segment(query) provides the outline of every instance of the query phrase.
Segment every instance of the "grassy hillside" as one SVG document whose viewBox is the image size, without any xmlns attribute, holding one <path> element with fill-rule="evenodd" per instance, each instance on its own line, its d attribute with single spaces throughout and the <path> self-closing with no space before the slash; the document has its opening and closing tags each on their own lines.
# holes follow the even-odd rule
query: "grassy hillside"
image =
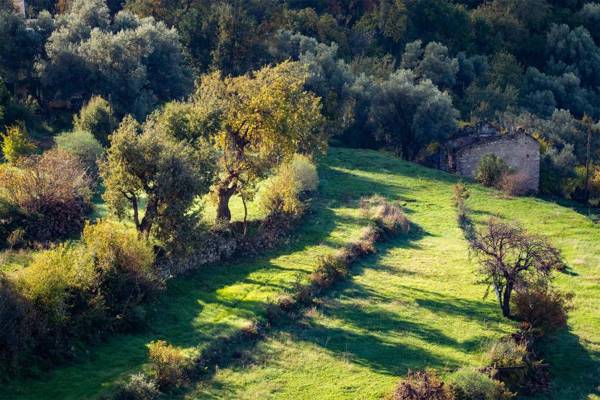
<svg viewBox="0 0 600 400">
<path fill-rule="evenodd" d="M 378 399 L 391 392 L 398 379 L 410 369 L 435 368 L 443 373 L 464 365 L 479 365 L 486 342 L 513 329 L 503 320 L 493 299 L 482 300 L 484 288 L 476 283 L 475 266 L 469 261 L 467 246 L 455 222 L 455 212 L 451 204 L 453 177 L 396 160 L 377 153 L 337 150 L 332 152 L 324 168 L 324 187 L 337 198 L 352 197 L 377 192 L 404 203 L 416 228 L 408 239 L 400 239 L 390 243 L 376 256 L 356 267 L 354 279 L 327 298 L 322 306 L 297 324 L 278 330 L 255 349 L 245 349 L 240 361 L 220 371 L 212 381 L 198 386 L 188 399 L 316 399 Z M 571 271 L 556 278 L 559 287 L 576 292 L 576 309 L 572 315 L 569 329 L 547 345 L 546 356 L 553 366 L 553 399 L 597 399 L 600 381 L 600 322 L 597 311 L 600 307 L 600 227 L 575 211 L 538 199 L 505 199 L 491 191 L 472 185 L 471 205 L 476 222 L 482 222 L 491 215 L 519 221 L 532 230 L 546 234 L 563 250 Z"/>
<path fill-rule="evenodd" d="M 117 336 L 93 347 L 78 361 L 35 378 L 10 382 L 0 388 L 0 399 L 73 399 L 96 398 L 100 392 L 125 375 L 143 368 L 146 355 L 145 343 L 162 338 L 178 346 L 199 350 L 211 343 L 214 338 L 237 329 L 262 312 L 266 301 L 292 286 L 299 275 L 304 276 L 313 268 L 315 258 L 354 238 L 364 223 L 355 202 L 361 196 L 377 192 L 402 203 L 415 225 L 410 235 L 387 243 L 377 255 L 356 266 L 354 278 L 330 294 L 321 307 L 296 324 L 283 326 L 253 348 L 240 348 L 238 360 L 222 367 L 212 379 L 199 385 L 185 396 L 191 399 L 357 399 L 377 399 L 390 392 L 398 378 L 409 369 L 432 367 L 445 372 L 467 364 L 478 365 L 486 342 L 515 329 L 502 318 L 493 299 L 481 299 L 485 288 L 476 283 L 475 267 L 469 259 L 467 247 L 457 223 L 450 196 L 455 177 L 406 163 L 379 152 L 333 149 L 321 166 L 322 194 L 292 242 L 260 259 L 207 267 L 188 277 L 171 280 L 168 290 L 152 308 L 149 327 L 137 334 Z M 540 199 L 504 199 L 473 184 L 470 204 L 477 223 L 494 214 L 523 222 L 529 229 L 546 234 L 563 250 L 571 269 L 556 279 L 559 286 L 576 292 L 576 308 L 570 321 L 570 329 L 548 345 L 547 357 L 554 366 L 554 399 L 597 399 L 600 371 L 600 321 L 596 310 L 600 309 L 600 228 L 578 212 Z"/>
</svg>

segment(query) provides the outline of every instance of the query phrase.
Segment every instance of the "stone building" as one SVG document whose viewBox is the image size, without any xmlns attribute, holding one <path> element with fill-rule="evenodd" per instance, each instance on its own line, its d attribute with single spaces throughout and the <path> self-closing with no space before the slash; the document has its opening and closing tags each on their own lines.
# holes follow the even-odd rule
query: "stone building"
<svg viewBox="0 0 600 400">
<path fill-rule="evenodd" d="M 486 154 L 493 154 L 504 160 L 513 171 L 526 175 L 526 186 L 533 192 L 538 192 L 540 175 L 540 147 L 538 142 L 519 128 L 503 133 L 498 127 L 485 123 L 463 129 L 461 136 L 446 143 L 441 152 L 440 159 L 440 168 L 447 171 L 463 176 L 474 178 L 481 160 Z"/>
<path fill-rule="evenodd" d="M 13 0 L 13 4 L 17 12 L 23 16 L 24 17 L 26 17 L 26 4 L 25 0 Z"/>
</svg>

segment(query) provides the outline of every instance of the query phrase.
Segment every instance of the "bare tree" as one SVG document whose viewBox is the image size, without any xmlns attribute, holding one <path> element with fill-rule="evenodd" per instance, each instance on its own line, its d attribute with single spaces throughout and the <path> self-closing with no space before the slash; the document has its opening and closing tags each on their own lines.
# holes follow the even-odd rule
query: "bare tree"
<svg viewBox="0 0 600 400">
<path fill-rule="evenodd" d="M 471 243 L 472 248 L 481 266 L 481 272 L 485 281 L 495 292 L 504 317 L 511 318 L 510 307 L 511 295 L 514 290 L 521 291 L 535 284 L 545 284 L 549 281 L 552 271 L 565 269 L 559 250 L 554 247 L 543 237 L 527 233 L 521 226 L 502 222 L 495 218 L 490 218 L 484 228 L 478 231 Z"/>
</svg>

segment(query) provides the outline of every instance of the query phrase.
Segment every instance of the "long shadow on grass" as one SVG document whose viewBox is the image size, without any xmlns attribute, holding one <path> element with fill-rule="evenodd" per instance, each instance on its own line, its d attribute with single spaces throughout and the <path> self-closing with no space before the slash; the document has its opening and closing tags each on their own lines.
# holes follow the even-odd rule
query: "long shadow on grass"
<svg viewBox="0 0 600 400">
<path fill-rule="evenodd" d="M 460 367 L 460 362 L 448 354 L 440 355 L 417 343 L 422 342 L 466 353 L 479 348 L 488 338 L 478 337 L 462 342 L 450 337 L 441 330 L 399 313 L 391 312 L 380 306 L 404 299 L 396 299 L 353 281 L 348 281 L 333 288 L 329 295 L 324 298 L 319 310 L 322 317 L 313 317 L 314 313 L 308 312 L 299 320 L 282 320 L 269 332 L 269 336 L 285 335 L 294 341 L 311 343 L 336 356 L 381 373 L 396 375 L 404 374 L 410 369 L 419 369 L 427 367 Z M 437 312 L 454 315 L 463 312 L 470 318 L 481 320 L 482 324 L 498 318 L 498 312 L 488 304 L 476 301 L 469 301 L 405 287 L 407 291 L 412 290 L 412 297 L 417 297 L 417 304 Z M 353 275 L 360 275 L 368 265 L 378 264 L 390 249 L 418 247 L 418 242 L 428 233 L 415 226 L 411 234 L 391 241 L 382 246 L 379 253 L 353 267 Z M 256 342 L 245 342 L 238 345 L 232 352 L 233 357 L 223 359 L 220 368 L 235 367 L 252 364 L 246 356 L 242 362 L 236 358 L 235 354 L 257 355 Z M 457 300 L 463 300 L 451 308 L 447 304 Z M 404 341 L 405 338 L 415 338 L 416 342 Z"/>
<path fill-rule="evenodd" d="M 361 163 L 357 165 L 357 157 L 356 150 L 351 149 L 333 148 L 328 158 L 328 165 L 335 167 L 348 168 L 352 167 L 359 168 L 361 171 L 371 173 L 397 173 L 415 178 L 420 178 L 447 183 L 454 183 L 464 179 L 448 173 L 404 161 L 393 155 L 389 154 L 385 161 L 382 161 L 381 152 L 373 152 L 363 151 L 358 159 Z"/>
<path fill-rule="evenodd" d="M 554 337 L 546 339 L 541 343 L 540 348 L 543 358 L 551 364 L 551 384 L 550 393 L 535 399 L 539 400 L 551 398 L 557 400 L 588 400 L 593 395 L 600 397 L 600 350 L 592 350 L 583 346 L 582 339 L 569 330 L 565 330 Z M 600 349 L 600 343 L 588 343 L 589 348 Z"/>
<path fill-rule="evenodd" d="M 111 336 L 105 343 L 88 347 L 79 361 L 59 367 L 48 373 L 43 373 L 35 379 L 26 378 L 16 379 L 0 390 L 0 399 L 33 399 L 52 398 L 69 399 L 94 398 L 103 391 L 102 386 L 113 382 L 121 377 L 140 369 L 146 360 L 146 343 L 162 338 L 178 346 L 200 348 L 207 345 L 212 341 L 235 331 L 248 319 L 253 319 L 265 310 L 265 301 L 261 298 L 248 298 L 251 293 L 262 288 L 274 295 L 293 282 L 297 273 L 309 271 L 294 267 L 288 268 L 278 265 L 274 262 L 278 257 L 303 251 L 311 247 L 326 244 L 331 233 L 341 223 L 358 223 L 350 218 L 336 215 L 331 208 L 323 204 L 324 200 L 318 200 L 314 207 L 316 211 L 301 221 L 298 231 L 289 242 L 277 249 L 255 259 L 242 262 L 208 265 L 187 276 L 170 280 L 166 293 L 162 293 L 156 301 L 148 305 L 148 326 L 137 333 Z M 312 260 L 298 259 L 299 263 L 312 267 Z M 261 282 L 258 276 L 266 278 Z"/>
<path fill-rule="evenodd" d="M 303 326 L 289 328 L 288 333 L 300 340 L 312 342 L 335 354 L 342 353 L 354 362 L 368 367 L 379 372 L 397 375 L 404 374 L 409 369 L 423 368 L 458 367 L 460 363 L 447 354 L 440 356 L 423 347 L 394 342 L 393 337 L 415 338 L 420 341 L 462 352 L 469 352 L 477 350 L 489 340 L 486 336 L 476 337 L 466 341 L 459 341 L 440 330 L 419 321 L 412 316 L 407 318 L 401 313 L 389 312 L 381 306 L 396 301 L 401 301 L 405 298 L 414 298 L 417 305 L 439 314 L 447 314 L 475 320 L 491 329 L 501 320 L 499 313 L 491 304 L 480 301 L 461 299 L 411 287 L 403 286 L 407 296 L 399 295 L 395 299 L 356 282 L 350 281 L 339 286 L 334 293 L 341 301 L 334 300 L 331 296 L 327 298 L 321 310 L 325 317 L 335 322 L 335 326 L 324 326 L 310 316 Z M 353 271 L 359 276 L 370 265 L 377 265 L 389 249 L 414 247 L 421 238 L 428 234 L 417 228 L 408 237 L 399 238 L 387 244 L 381 252 L 355 267 Z M 347 300 L 359 300 L 358 304 L 344 301 Z"/>
</svg>

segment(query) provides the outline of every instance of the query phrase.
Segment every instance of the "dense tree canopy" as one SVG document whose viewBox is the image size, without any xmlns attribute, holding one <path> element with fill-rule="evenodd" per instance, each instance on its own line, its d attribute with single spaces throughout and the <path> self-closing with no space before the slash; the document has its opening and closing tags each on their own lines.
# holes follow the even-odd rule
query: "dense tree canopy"
<svg viewBox="0 0 600 400">
<path fill-rule="evenodd" d="M 158 104 L 170 99 L 183 97 L 187 92 L 191 83 L 189 71 L 184 62 L 182 50 L 176 31 L 150 18 L 141 19 L 123 10 L 112 19 L 109 10 L 103 0 L 86 1 L 75 0 L 67 14 L 56 19 L 56 26 L 45 46 L 47 57 L 40 64 L 40 76 L 43 88 L 51 100 L 68 100 L 74 96 L 80 96 L 87 100 L 93 94 L 100 94 L 111 102 L 118 116 L 128 112 L 142 118 Z"/>
<path fill-rule="evenodd" d="M 103 196 L 114 213 L 122 218 L 131 215 L 137 229 L 143 237 L 148 238 L 152 232 L 159 238 L 168 242 L 189 223 L 194 223 L 194 217 L 187 212 L 195 198 L 208 190 L 211 179 L 212 163 L 209 150 L 198 151 L 179 141 L 174 140 L 171 135 L 153 124 L 151 119 L 142 126 L 130 116 L 126 116 L 112 136 L 106 160 L 102 163 L 100 169 L 106 188 Z"/>
<path fill-rule="evenodd" d="M 321 105 L 319 99 L 311 93 L 304 90 L 307 75 L 306 70 L 300 63 L 285 62 L 274 67 L 266 67 L 252 74 L 233 78 L 224 78 L 218 73 L 207 74 L 201 79 L 194 100 L 198 104 L 212 104 L 215 110 L 212 114 L 217 118 L 218 126 L 212 139 L 220 154 L 218 175 L 214 190 L 218 202 L 217 211 L 217 219 L 229 221 L 231 217 L 228 204 L 232 195 L 251 189 L 258 179 L 263 177 L 275 167 L 298 152 L 308 154 L 317 153 L 324 150 L 326 145 L 326 138 L 322 133 L 322 118 L 320 112 Z"/>
<path fill-rule="evenodd" d="M 390 79 L 381 84 L 371 106 L 371 118 L 376 127 L 377 135 L 381 141 L 392 148 L 405 158 L 414 159 L 420 149 L 432 142 L 448 138 L 456 129 L 457 110 L 453 108 L 450 96 L 442 92 L 429 80 L 418 81 L 413 72 L 406 70 L 399 70 L 390 76 Z"/>
<path fill-rule="evenodd" d="M 600 3 L 580 0 L 374 0 L 357 2 L 286 0 L 225 1 L 221 0 L 128 0 L 124 1 L 36 0 L 28 8 L 30 20 L 24 20 L 5 5 L 0 13 L 0 75 L 7 86 L 0 98 L 5 121 L 31 120 L 31 114 L 67 109 L 73 113 L 95 95 L 103 97 L 118 120 L 128 113 L 141 120 L 158 107 L 177 99 L 165 108 L 162 120 L 179 140 L 191 141 L 213 136 L 222 121 L 211 107 L 216 103 L 203 98 L 204 106 L 185 101 L 193 92 L 192 77 L 217 71 L 223 81 L 290 59 L 304 65 L 303 89 L 321 98 L 324 129 L 336 144 L 376 148 L 391 147 L 411 159 L 422 147 L 453 134 L 455 121 L 501 120 L 507 115 L 530 115 L 551 125 L 557 110 L 563 110 L 579 121 L 586 115 L 597 121 L 600 117 L 600 37 L 596 26 L 600 18 Z M 399 76 L 413 76 L 402 90 L 421 90 L 419 104 L 451 110 L 424 118 L 398 116 L 400 109 L 413 114 L 417 107 L 409 103 L 401 108 L 384 104 L 397 94 Z M 584 164 L 579 143 L 567 141 L 543 143 L 544 159 L 567 159 L 572 146 L 574 159 L 563 170 L 568 177 Z M 591 158 L 594 165 L 600 163 L 600 150 L 592 140 Z M 410 132 L 400 134 L 396 124 L 412 119 Z M 106 129 L 97 138 L 106 143 Z"/>
</svg>

